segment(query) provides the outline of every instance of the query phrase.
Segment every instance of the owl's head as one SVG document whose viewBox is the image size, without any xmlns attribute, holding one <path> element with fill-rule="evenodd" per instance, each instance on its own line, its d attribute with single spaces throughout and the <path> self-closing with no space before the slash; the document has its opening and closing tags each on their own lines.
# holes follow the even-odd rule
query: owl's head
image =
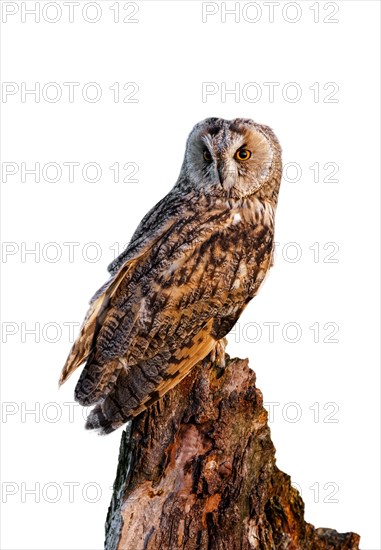
<svg viewBox="0 0 381 550">
<path fill-rule="evenodd" d="M 252 120 L 239 118 L 231 120 L 226 120 L 218 118 L 209 118 L 195 125 L 188 138 L 184 160 L 179 183 L 185 183 L 202 192 L 220 197 L 241 198 L 256 194 L 269 199 L 277 196 L 281 177 L 281 149 L 277 138 L 269 127 L 256 123 Z"/>
</svg>

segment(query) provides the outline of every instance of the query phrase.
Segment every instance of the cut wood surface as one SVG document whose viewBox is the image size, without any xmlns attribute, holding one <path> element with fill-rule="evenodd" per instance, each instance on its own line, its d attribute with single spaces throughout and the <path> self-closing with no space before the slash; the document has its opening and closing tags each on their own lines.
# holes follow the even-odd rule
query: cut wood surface
<svg viewBox="0 0 381 550">
<path fill-rule="evenodd" d="M 175 550 L 179 549 L 232 550 L 358 550 L 360 537 L 353 533 L 338 534 L 335 530 L 324 528 L 316 529 L 304 520 L 304 504 L 297 490 L 291 486 L 291 478 L 276 467 L 275 449 L 271 439 L 267 415 L 260 390 L 255 387 L 255 373 L 249 368 L 248 361 L 238 359 L 228 360 L 226 368 L 222 370 L 211 364 L 208 358 L 196 366 L 187 377 L 156 404 L 133 420 L 122 435 L 118 467 L 111 504 L 106 522 L 106 550 Z"/>
</svg>

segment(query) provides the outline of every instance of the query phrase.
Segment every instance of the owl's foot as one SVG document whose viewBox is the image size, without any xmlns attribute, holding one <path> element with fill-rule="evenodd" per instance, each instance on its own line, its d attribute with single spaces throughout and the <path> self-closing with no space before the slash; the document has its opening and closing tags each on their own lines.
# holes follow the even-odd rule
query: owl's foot
<svg viewBox="0 0 381 550">
<path fill-rule="evenodd" d="M 227 343 L 227 342 L 226 338 L 222 338 L 216 342 L 215 346 L 211 352 L 210 355 L 211 362 L 220 369 L 224 369 L 226 364 L 225 357 L 225 350 Z"/>
</svg>

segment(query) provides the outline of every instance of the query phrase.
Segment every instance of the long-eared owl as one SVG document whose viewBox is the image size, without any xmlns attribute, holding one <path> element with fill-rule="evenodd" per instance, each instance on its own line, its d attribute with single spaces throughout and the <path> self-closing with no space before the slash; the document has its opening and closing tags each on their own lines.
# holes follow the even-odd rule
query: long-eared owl
<svg viewBox="0 0 381 550">
<path fill-rule="evenodd" d="M 248 119 L 225 120 L 218 118 L 209 118 L 195 125 L 189 136 L 180 175 L 172 190 L 144 216 L 126 249 L 108 268 L 111 277 L 92 298 L 87 315 L 61 374 L 61 385 L 80 364 L 85 364 L 75 390 L 75 399 L 83 405 L 95 405 L 88 417 L 86 427 L 98 429 L 103 433 L 111 432 L 151 405 L 186 376 L 195 364 L 211 353 L 221 350 L 221 341 L 234 325 L 248 303 L 256 294 L 271 264 L 274 244 L 274 219 L 282 171 L 280 144 L 270 128 Z"/>
</svg>

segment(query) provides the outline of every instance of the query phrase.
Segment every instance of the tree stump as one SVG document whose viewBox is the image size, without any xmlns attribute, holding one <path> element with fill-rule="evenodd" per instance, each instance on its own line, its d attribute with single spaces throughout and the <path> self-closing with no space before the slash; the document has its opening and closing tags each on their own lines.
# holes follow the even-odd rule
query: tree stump
<svg viewBox="0 0 381 550">
<path fill-rule="evenodd" d="M 304 521 L 304 504 L 297 490 L 291 486 L 290 477 L 277 468 L 275 462 L 275 449 L 271 439 L 261 392 L 255 385 L 255 374 L 249 367 L 247 360 L 228 358 L 225 370 L 219 369 L 207 358 L 196 366 L 187 377 L 156 404 L 133 420 L 122 435 L 118 467 L 111 504 L 106 522 L 106 550 L 193 550 L 197 549 L 214 550 L 358 550 L 359 536 L 353 533 L 340 534 L 330 529 L 317 529 Z"/>
</svg>

